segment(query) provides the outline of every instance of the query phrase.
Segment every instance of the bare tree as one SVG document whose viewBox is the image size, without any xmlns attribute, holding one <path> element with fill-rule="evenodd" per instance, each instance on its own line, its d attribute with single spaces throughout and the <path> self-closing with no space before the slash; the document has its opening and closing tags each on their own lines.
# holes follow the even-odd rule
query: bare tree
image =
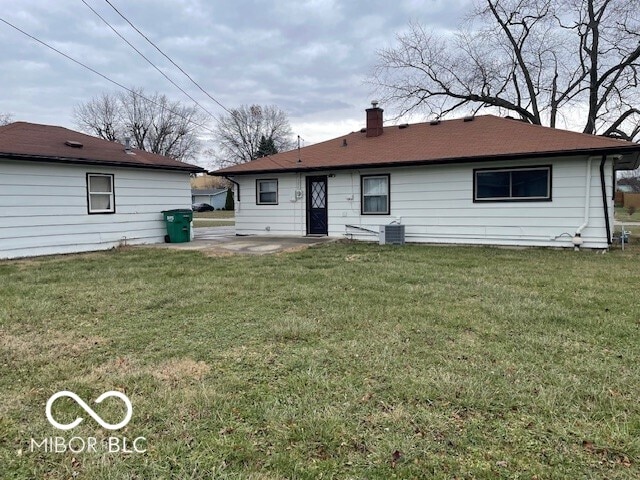
<svg viewBox="0 0 640 480">
<path fill-rule="evenodd" d="M 0 126 L 5 125 L 6 125 L 13 122 L 13 114 L 7 113 L 0 113 Z"/>
<path fill-rule="evenodd" d="M 200 147 L 198 136 L 206 119 L 205 114 L 200 112 L 195 106 L 187 106 L 176 101 L 172 102 L 164 95 L 156 93 L 148 95 L 141 89 L 136 89 L 131 92 L 123 93 L 119 95 L 127 134 L 131 135 L 134 146 L 141 149 L 183 160 L 191 159 L 196 155 Z"/>
<path fill-rule="evenodd" d="M 93 134 L 101 138 L 111 141 L 117 141 L 125 135 L 122 119 L 122 112 L 120 99 L 118 95 L 114 94 L 102 93 L 85 103 L 77 105 L 74 109 L 73 114 L 76 126 L 83 131 Z"/>
<path fill-rule="evenodd" d="M 286 113 L 274 105 L 265 106 L 255 105 L 243 105 L 238 108 L 231 110 L 231 114 L 219 118 L 217 122 L 215 139 L 218 147 L 216 151 L 210 151 L 219 166 L 229 166 L 248 162 L 258 157 L 261 140 L 272 142 L 278 152 L 286 151 L 293 147 L 292 132 Z"/>
<path fill-rule="evenodd" d="M 104 93 L 83 104 L 76 106 L 74 112 L 75 124 L 82 130 L 110 141 L 123 141 L 125 137 L 130 137 L 135 148 L 167 156 L 182 161 L 192 160 L 199 151 L 201 144 L 198 137 L 207 118 L 194 106 L 184 105 L 177 101 L 171 101 L 164 95 L 158 93 L 148 94 L 139 87 L 129 92 L 110 94 Z"/>
<path fill-rule="evenodd" d="M 398 106 L 402 115 L 418 110 L 440 117 L 461 110 L 474 113 L 488 106 L 510 112 L 533 124 L 546 124 L 555 127 L 560 116 L 584 110 L 583 131 L 634 139 L 640 134 L 640 92 L 638 88 L 638 73 L 640 53 L 640 22 L 638 12 L 639 0 L 483 0 L 456 33 L 448 37 L 431 32 L 416 24 L 410 26 L 409 32 L 398 36 L 396 46 L 381 51 L 371 81 L 380 89 L 383 99 Z"/>
</svg>

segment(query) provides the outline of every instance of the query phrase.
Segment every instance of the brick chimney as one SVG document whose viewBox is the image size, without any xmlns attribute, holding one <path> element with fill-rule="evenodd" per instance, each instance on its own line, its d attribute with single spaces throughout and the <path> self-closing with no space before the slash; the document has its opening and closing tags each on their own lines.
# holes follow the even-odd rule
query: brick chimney
<svg viewBox="0 0 640 480">
<path fill-rule="evenodd" d="M 374 100 L 370 103 L 373 103 L 371 108 L 366 109 L 366 137 L 376 137 L 382 135 L 383 131 L 383 109 L 378 108 L 378 102 Z"/>
</svg>

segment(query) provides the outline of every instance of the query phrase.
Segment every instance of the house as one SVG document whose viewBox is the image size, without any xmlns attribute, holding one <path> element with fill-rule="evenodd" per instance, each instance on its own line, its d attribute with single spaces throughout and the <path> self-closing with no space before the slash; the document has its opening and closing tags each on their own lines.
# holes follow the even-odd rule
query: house
<svg viewBox="0 0 640 480">
<path fill-rule="evenodd" d="M 620 140 L 531 125 L 515 119 L 487 115 L 451 120 L 383 127 L 383 110 L 375 103 L 366 112 L 366 128 L 331 140 L 219 170 L 212 174 L 226 177 L 235 184 L 236 234 L 287 235 L 320 235 L 377 240 L 381 226 L 396 223 L 405 225 L 406 242 L 607 248 L 612 238 L 613 214 L 614 170 L 636 168 L 639 163 L 640 145 Z"/>
<path fill-rule="evenodd" d="M 199 167 L 97 138 L 61 127 L 19 122 L 0 127 L 0 258 L 10 258 L 101 250 L 125 244 L 163 243 L 166 231 L 161 211 L 176 208 L 191 208 L 190 174 L 204 170 Z"/>
<path fill-rule="evenodd" d="M 210 205 L 217 210 L 221 210 L 225 208 L 228 189 L 224 188 L 214 189 L 191 189 L 192 202 L 193 204 L 198 203 L 205 203 Z"/>
</svg>

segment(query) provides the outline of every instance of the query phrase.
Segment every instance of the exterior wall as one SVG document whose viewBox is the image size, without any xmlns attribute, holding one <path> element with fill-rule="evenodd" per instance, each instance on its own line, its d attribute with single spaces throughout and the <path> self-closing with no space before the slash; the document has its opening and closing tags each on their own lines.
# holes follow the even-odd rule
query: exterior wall
<svg viewBox="0 0 640 480">
<path fill-rule="evenodd" d="M 14 258 L 41 255 L 69 253 L 107 249 L 124 244 L 163 243 L 166 230 L 161 211 L 176 208 L 190 208 L 191 193 L 188 173 L 134 168 L 107 168 L 103 167 L 0 160 L 0 258 Z M 88 214 L 86 173 L 114 174 L 115 214 Z"/>
<path fill-rule="evenodd" d="M 307 175 L 328 175 L 328 208 L 329 236 L 378 241 L 378 235 L 345 227 L 353 225 L 378 231 L 380 226 L 396 221 L 406 225 L 406 240 L 410 242 L 573 247 L 572 239 L 578 227 L 584 222 L 587 157 L 494 162 L 468 164 L 315 172 Z M 276 178 L 273 174 L 234 177 L 241 187 L 241 202 L 236 202 L 236 234 L 306 235 L 306 209 L 305 174 L 279 174 L 278 205 L 256 205 L 256 178 Z M 552 165 L 552 201 L 473 203 L 473 168 L 535 166 Z M 582 232 L 585 248 L 608 248 L 599 169 L 601 159 L 593 157 L 591 168 L 590 217 L 588 226 Z M 360 215 L 360 174 L 390 173 L 390 215 Z M 610 221 L 613 226 L 612 165 L 609 159 L 605 167 L 605 175 Z M 296 199 L 295 190 L 302 190 L 302 197 Z"/>
<path fill-rule="evenodd" d="M 306 235 L 305 176 L 294 174 L 267 175 L 257 176 L 239 176 L 234 178 L 240 185 L 240 201 L 237 201 L 237 192 L 235 204 L 236 235 L 248 235 L 255 234 L 292 235 L 301 236 Z M 257 205 L 256 198 L 256 179 L 271 179 L 278 178 L 278 205 Z M 331 186 L 333 183 L 329 182 L 328 187 L 330 196 L 328 200 L 329 216 L 333 214 Z M 302 197 L 296 197 L 296 191 L 302 191 Z"/>
</svg>

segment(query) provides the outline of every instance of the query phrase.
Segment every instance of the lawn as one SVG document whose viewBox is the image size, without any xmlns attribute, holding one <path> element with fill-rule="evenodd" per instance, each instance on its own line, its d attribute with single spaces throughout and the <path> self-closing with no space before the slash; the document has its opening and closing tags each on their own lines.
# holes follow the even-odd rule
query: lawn
<svg viewBox="0 0 640 480">
<path fill-rule="evenodd" d="M 623 207 L 615 207 L 615 220 L 623 222 L 640 222 L 640 209 L 638 209 L 630 216 L 628 209 Z"/>
<path fill-rule="evenodd" d="M 229 226 L 235 225 L 235 211 L 227 211 L 217 210 L 219 211 L 203 212 L 194 212 L 193 217 L 193 228 L 204 227 Z"/>
<path fill-rule="evenodd" d="M 200 212 L 194 212 L 193 215 L 194 219 L 227 219 L 234 220 L 235 212 L 232 210 L 227 211 L 223 210 L 216 210 L 218 211 Z"/>
<path fill-rule="evenodd" d="M 640 356 L 639 247 L 604 254 L 589 252 L 410 246 L 393 248 L 367 244 L 337 243 L 283 255 L 206 257 L 200 253 L 147 248 L 27 261 L 0 262 L 0 466 L 3 478 L 169 479 L 462 478 L 640 478 Z M 67 423 L 79 416 L 86 419 L 72 431 L 55 430 L 45 419 L 45 402 L 63 388 L 75 392 L 107 420 L 120 421 L 123 409 L 116 399 L 92 403 L 103 392 L 116 389 L 126 393 L 134 406 L 131 422 L 117 433 L 104 430 L 75 403 L 62 399 L 56 406 L 57 420 Z M 29 450 L 31 437 L 146 437 L 146 453 L 47 453 Z"/>
</svg>

